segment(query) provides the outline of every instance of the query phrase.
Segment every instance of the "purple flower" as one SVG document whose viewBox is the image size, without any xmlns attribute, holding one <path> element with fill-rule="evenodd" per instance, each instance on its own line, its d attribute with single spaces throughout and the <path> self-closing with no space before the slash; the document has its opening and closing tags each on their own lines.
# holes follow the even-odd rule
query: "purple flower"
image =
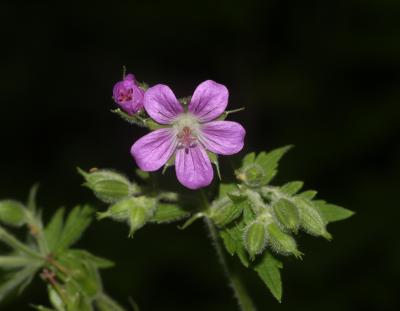
<svg viewBox="0 0 400 311">
<path fill-rule="evenodd" d="M 143 109 L 143 104 L 144 90 L 139 87 L 133 75 L 128 73 L 123 80 L 116 83 L 113 89 L 113 98 L 116 103 L 126 112 L 131 115 L 136 114 L 142 107 Z"/>
<path fill-rule="evenodd" d="M 226 87 L 213 81 L 209 80 L 200 84 L 196 89 L 186 110 L 179 102 L 172 91 L 168 86 L 160 84 L 148 89 L 144 96 L 144 107 L 149 116 L 158 123 L 167 126 L 149 133 L 135 142 L 131 149 L 131 153 L 142 171 L 156 171 L 166 164 L 171 157 L 175 156 L 175 168 L 177 177 L 180 183 L 191 189 L 197 189 L 209 185 L 213 178 L 213 171 L 207 151 L 218 154 L 225 155 L 235 154 L 243 148 L 244 142 L 245 130 L 240 124 L 230 121 L 220 121 L 216 120 L 225 110 L 227 106 L 229 93 Z"/>
</svg>

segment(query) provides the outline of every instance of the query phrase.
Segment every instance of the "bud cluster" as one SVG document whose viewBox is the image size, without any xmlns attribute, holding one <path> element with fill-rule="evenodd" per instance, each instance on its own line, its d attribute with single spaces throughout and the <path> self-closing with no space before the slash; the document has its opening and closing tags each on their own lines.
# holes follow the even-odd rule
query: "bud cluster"
<svg viewBox="0 0 400 311">
<path fill-rule="evenodd" d="M 320 206 L 326 202 L 312 200 L 317 192 L 311 191 L 299 192 L 303 185 L 300 181 L 289 182 L 281 187 L 272 186 L 268 184 L 276 174 L 278 161 L 290 147 L 283 147 L 268 153 L 263 152 L 257 155 L 253 153 L 249 154 L 243 159 L 242 166 L 236 172 L 237 178 L 242 182 L 227 193 L 222 191 L 219 198 L 213 202 L 210 209 L 209 216 L 218 227 L 225 227 L 226 232 L 235 227 L 240 229 L 242 233 L 242 243 L 252 260 L 267 247 L 280 255 L 292 255 L 299 258 L 303 255 L 298 249 L 294 236 L 301 230 L 315 236 L 320 236 L 329 240 L 331 237 L 326 228 L 328 221 L 324 217 Z"/>
</svg>

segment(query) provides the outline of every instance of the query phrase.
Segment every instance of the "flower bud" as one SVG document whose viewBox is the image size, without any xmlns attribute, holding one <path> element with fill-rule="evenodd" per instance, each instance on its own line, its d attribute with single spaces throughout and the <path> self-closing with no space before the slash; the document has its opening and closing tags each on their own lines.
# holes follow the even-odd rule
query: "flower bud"
<svg viewBox="0 0 400 311">
<path fill-rule="evenodd" d="M 235 204 L 232 200 L 227 197 L 223 197 L 213 202 L 210 208 L 209 216 L 213 221 L 216 225 L 222 227 L 230 223 L 241 215 L 242 209 L 241 205 Z"/>
<path fill-rule="evenodd" d="M 24 207 L 21 203 L 13 200 L 2 200 L 4 201 L 0 201 L 0 222 L 2 222 L 9 225 L 16 226 L 20 226 L 24 224 L 26 220 L 26 215 Z"/>
<path fill-rule="evenodd" d="M 301 257 L 302 253 L 297 250 L 297 246 L 295 240 L 289 235 L 281 231 L 278 225 L 274 223 L 272 223 L 267 226 L 267 230 L 270 244 L 272 248 L 278 253 L 285 255 L 286 254 L 292 254 L 296 257 Z"/>
<path fill-rule="evenodd" d="M 267 238 L 267 234 L 265 226 L 262 222 L 256 221 L 247 226 L 245 230 L 245 245 L 248 252 L 252 261 L 255 257 L 255 255 L 259 254 L 264 250 L 266 243 Z"/>
<path fill-rule="evenodd" d="M 113 171 L 107 170 L 94 170 L 89 173 L 87 173 L 82 170 L 78 169 L 79 173 L 85 178 L 86 182 L 84 185 L 91 189 L 98 198 L 103 201 L 109 203 L 115 202 L 128 196 L 134 193 L 136 189 L 134 187 L 129 181 L 129 180 L 122 175 Z"/>
<path fill-rule="evenodd" d="M 143 108 L 143 103 L 144 91 L 138 84 L 132 74 L 127 74 L 123 80 L 118 82 L 114 85 L 113 92 L 113 98 L 116 103 L 126 112 L 130 115 L 136 114 L 139 110 Z"/>
<path fill-rule="evenodd" d="M 317 236 L 321 236 L 329 240 L 333 237 L 328 233 L 326 229 L 326 225 L 322 217 L 316 208 L 314 207 L 310 201 L 299 197 L 296 197 L 294 202 L 298 208 L 299 212 L 300 220 L 300 224 L 303 229 L 310 234 Z"/>
<path fill-rule="evenodd" d="M 286 229 L 297 233 L 300 222 L 299 213 L 297 207 L 290 201 L 286 199 L 280 199 L 272 205 L 273 211 L 278 222 Z"/>
<path fill-rule="evenodd" d="M 259 164 L 255 163 L 251 163 L 237 172 L 237 178 L 245 183 L 247 186 L 252 187 L 258 187 L 262 186 L 262 182 L 265 175 L 265 171 L 264 170 Z"/>
</svg>

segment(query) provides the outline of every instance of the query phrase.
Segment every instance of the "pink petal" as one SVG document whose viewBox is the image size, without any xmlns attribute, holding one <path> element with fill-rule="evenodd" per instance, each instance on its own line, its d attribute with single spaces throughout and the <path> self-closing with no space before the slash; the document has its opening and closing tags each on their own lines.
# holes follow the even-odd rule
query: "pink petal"
<svg viewBox="0 0 400 311">
<path fill-rule="evenodd" d="M 172 155 L 176 147 L 176 143 L 171 129 L 167 128 L 163 128 L 154 131 L 144 136 L 135 142 L 131 149 L 131 153 L 140 169 L 144 171 L 155 171 L 162 167 L 169 159 Z"/>
<path fill-rule="evenodd" d="M 212 121 L 214 122 L 209 122 L 202 125 L 202 134 L 201 141 L 207 150 L 217 154 L 228 155 L 234 154 L 238 152 L 242 149 L 244 145 L 245 129 L 238 123 L 230 121 Z"/>
<path fill-rule="evenodd" d="M 205 122 L 213 120 L 222 114 L 225 110 L 227 106 L 228 102 L 229 93 L 226 87 L 211 80 L 207 80 L 199 85 L 196 89 L 191 99 L 189 106 L 189 111 L 198 117 L 201 122 Z"/>
<path fill-rule="evenodd" d="M 165 85 L 159 84 L 152 87 L 147 90 L 144 96 L 144 106 L 146 111 L 151 118 L 157 122 L 161 124 L 170 124 L 176 116 L 183 112 L 183 108 L 170 88 Z"/>
<path fill-rule="evenodd" d="M 186 187 L 193 190 L 206 186 L 210 184 L 213 178 L 213 171 L 211 163 L 205 150 L 200 144 L 194 147 L 178 149 L 176 153 L 175 168 L 177 177 L 180 183 Z"/>
</svg>

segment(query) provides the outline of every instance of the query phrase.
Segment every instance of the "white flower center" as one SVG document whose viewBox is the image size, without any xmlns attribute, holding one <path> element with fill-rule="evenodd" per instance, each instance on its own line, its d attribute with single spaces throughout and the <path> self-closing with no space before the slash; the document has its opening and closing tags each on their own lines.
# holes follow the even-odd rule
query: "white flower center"
<svg viewBox="0 0 400 311">
<path fill-rule="evenodd" d="M 180 115 L 174 120 L 173 124 L 173 128 L 175 132 L 176 137 L 178 141 L 177 148 L 182 149 L 180 148 L 185 148 L 187 153 L 189 148 L 197 146 L 200 132 L 200 124 L 198 119 L 191 113 L 187 112 Z"/>
</svg>

